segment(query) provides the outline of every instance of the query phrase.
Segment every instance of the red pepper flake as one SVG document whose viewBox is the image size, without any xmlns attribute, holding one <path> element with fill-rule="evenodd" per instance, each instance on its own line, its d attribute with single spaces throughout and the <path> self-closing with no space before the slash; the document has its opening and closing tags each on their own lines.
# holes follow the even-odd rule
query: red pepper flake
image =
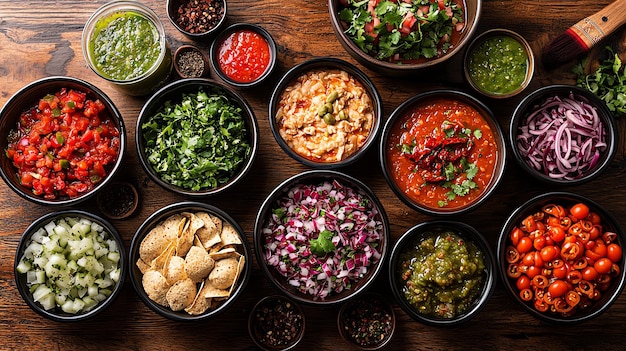
<svg viewBox="0 0 626 351">
<path fill-rule="evenodd" d="M 182 0 L 176 12 L 175 22 L 180 28 L 189 33 L 194 34 L 199 34 L 207 32 L 216 27 L 224 15 L 224 11 L 223 2 L 219 0 Z"/>
</svg>

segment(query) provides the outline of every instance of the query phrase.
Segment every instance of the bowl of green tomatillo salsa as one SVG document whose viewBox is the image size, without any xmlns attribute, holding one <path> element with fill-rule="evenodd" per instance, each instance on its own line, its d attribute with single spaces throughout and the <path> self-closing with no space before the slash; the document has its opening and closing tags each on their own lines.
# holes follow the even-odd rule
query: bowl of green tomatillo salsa
<svg viewBox="0 0 626 351">
<path fill-rule="evenodd" d="M 484 308 L 494 291 L 497 277 L 494 257 L 487 242 L 477 230 L 461 222 L 440 220 L 423 222 L 411 228 L 403 234 L 392 250 L 389 267 L 389 276 L 392 292 L 400 307 L 413 319 L 434 326 L 450 326 L 465 323 L 474 317 Z"/>
<path fill-rule="evenodd" d="M 212 195 L 229 189 L 245 177 L 252 165 L 258 150 L 258 125 L 253 111 L 245 99 L 226 85 L 209 79 L 191 78 L 172 82 L 155 93 L 144 105 L 138 117 L 135 140 L 142 168 L 152 180 L 162 187 L 173 192 L 190 196 L 199 196 Z"/>
</svg>

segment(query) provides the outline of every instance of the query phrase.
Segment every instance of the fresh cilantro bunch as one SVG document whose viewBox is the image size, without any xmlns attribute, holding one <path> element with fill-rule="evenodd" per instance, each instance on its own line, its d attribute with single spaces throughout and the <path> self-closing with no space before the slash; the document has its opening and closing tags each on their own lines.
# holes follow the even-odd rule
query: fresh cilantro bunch
<svg viewBox="0 0 626 351">
<path fill-rule="evenodd" d="M 610 111 L 614 113 L 615 117 L 620 117 L 626 115 L 626 72 L 618 55 L 614 53 L 611 47 L 607 45 L 606 49 L 610 57 L 604 60 L 596 70 L 590 74 L 585 74 L 584 69 L 588 58 L 586 58 L 575 66 L 573 71 L 577 76 L 576 85 L 582 87 L 600 97 L 606 104 Z"/>
<path fill-rule="evenodd" d="M 447 52 L 451 45 L 450 40 L 453 31 L 456 25 L 464 21 L 463 9 L 451 0 L 440 0 L 445 8 L 440 9 L 439 1 L 423 0 L 414 0 L 411 4 L 402 1 L 394 2 L 387 0 L 381 0 L 372 11 L 369 7 L 369 0 L 347 0 L 347 4 L 339 13 L 340 19 L 349 25 L 345 32 L 356 45 L 366 53 L 380 60 L 391 60 L 398 53 L 400 60 L 416 60 L 420 58 L 432 58 Z M 380 25 L 373 27 L 374 17 L 380 19 Z M 446 12 L 445 7 L 451 8 L 452 17 Z"/>
<path fill-rule="evenodd" d="M 251 153 L 251 147 L 248 142 L 248 130 L 241 108 L 220 91 L 216 90 L 209 94 L 200 89 L 198 93 L 184 94 L 180 102 L 167 101 L 159 112 L 145 121 L 141 127 L 147 159 L 154 170 L 163 181 L 182 188 L 194 191 L 218 187 L 230 181 Z"/>
</svg>

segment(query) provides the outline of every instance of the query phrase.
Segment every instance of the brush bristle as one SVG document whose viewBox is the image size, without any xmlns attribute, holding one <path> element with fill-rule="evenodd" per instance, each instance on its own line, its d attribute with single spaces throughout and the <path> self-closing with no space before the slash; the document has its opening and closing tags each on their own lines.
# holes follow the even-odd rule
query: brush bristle
<svg viewBox="0 0 626 351">
<path fill-rule="evenodd" d="M 588 49 L 584 42 L 581 41 L 577 34 L 568 30 L 554 39 L 544 50 L 542 56 L 542 62 L 545 68 L 550 69 L 569 61 L 585 53 Z"/>
</svg>

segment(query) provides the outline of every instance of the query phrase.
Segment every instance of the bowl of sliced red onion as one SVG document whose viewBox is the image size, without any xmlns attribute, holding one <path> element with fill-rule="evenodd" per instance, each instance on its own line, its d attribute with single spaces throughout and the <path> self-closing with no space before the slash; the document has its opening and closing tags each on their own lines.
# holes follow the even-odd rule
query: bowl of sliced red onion
<svg viewBox="0 0 626 351">
<path fill-rule="evenodd" d="M 255 221 L 254 234 L 255 251 L 258 263 L 266 277 L 281 291 L 294 300 L 305 304 L 330 307 L 340 304 L 367 290 L 381 271 L 389 249 L 390 235 L 388 219 L 382 205 L 372 191 L 362 182 L 341 172 L 326 170 L 311 170 L 296 175 L 279 184 L 269 195 L 260 208 Z"/>
<path fill-rule="evenodd" d="M 524 98 L 513 112 L 509 132 L 511 147 L 515 158 L 520 166 L 535 178 L 551 184 L 572 185 L 584 183 L 598 176 L 609 166 L 616 152 L 616 125 L 612 114 L 602 100 L 592 93 L 579 87 L 567 85 L 551 85 L 539 89 Z"/>
</svg>

